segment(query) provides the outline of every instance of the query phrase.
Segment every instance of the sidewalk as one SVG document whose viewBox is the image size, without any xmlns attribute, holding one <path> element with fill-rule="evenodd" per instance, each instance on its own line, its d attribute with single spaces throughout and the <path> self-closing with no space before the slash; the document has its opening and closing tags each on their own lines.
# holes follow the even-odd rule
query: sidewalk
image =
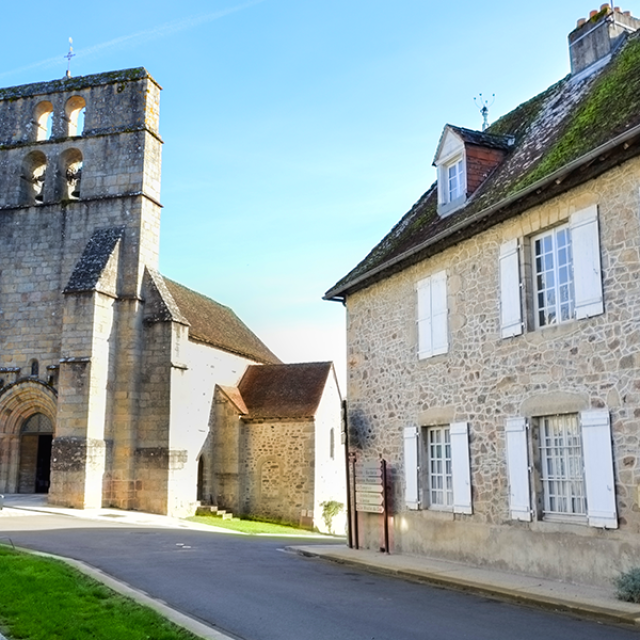
<svg viewBox="0 0 640 640">
<path fill-rule="evenodd" d="M 565 583 L 475 567 L 459 563 L 431 558 L 386 554 L 363 549 L 357 550 L 335 545 L 300 545 L 287 547 L 288 550 L 307 557 L 329 560 L 404 579 L 423 581 L 437 586 L 471 592 L 509 601 L 564 612 L 609 622 L 640 625 L 640 605 L 620 601 L 615 598 L 613 585 L 610 589 Z"/>
</svg>

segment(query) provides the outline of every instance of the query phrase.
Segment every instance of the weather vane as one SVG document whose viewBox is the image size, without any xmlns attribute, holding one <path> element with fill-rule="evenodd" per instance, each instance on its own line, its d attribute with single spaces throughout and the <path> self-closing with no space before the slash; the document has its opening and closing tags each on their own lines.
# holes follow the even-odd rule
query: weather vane
<svg viewBox="0 0 640 640">
<path fill-rule="evenodd" d="M 488 118 L 489 114 L 489 108 L 494 104 L 495 100 L 495 94 L 492 94 L 491 100 L 483 99 L 481 92 L 478 98 L 474 97 L 474 101 L 476 105 L 480 110 L 480 112 L 483 117 L 482 131 L 485 131 L 489 126 L 489 122 Z"/>
<path fill-rule="evenodd" d="M 72 47 L 73 42 L 72 37 L 69 37 L 69 52 L 62 58 L 66 58 L 68 63 L 66 74 L 66 77 L 69 78 L 71 77 L 70 66 L 71 60 L 73 56 L 74 58 L 76 54 L 73 53 L 73 45 Z"/>
</svg>

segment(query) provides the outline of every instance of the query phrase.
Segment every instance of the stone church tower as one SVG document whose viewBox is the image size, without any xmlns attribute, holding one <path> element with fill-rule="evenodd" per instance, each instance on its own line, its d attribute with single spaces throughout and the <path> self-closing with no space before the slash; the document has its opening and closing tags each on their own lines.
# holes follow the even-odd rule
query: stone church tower
<svg viewBox="0 0 640 640">
<path fill-rule="evenodd" d="M 100 507 L 104 502 L 125 508 L 148 507 L 167 500 L 168 466 L 164 463 L 172 454 L 167 423 L 148 423 L 162 394 L 163 373 L 155 371 L 153 337 L 145 326 L 144 282 L 153 282 L 158 263 L 160 208 L 160 161 L 162 141 L 158 134 L 159 86 L 143 68 L 0 89 L 0 492 L 49 491 L 50 502 L 79 508 Z M 155 483 L 152 492 L 136 477 L 134 466 L 145 462 L 146 484 Z"/>
<path fill-rule="evenodd" d="M 233 493 L 233 508 L 307 522 L 319 521 L 320 501 L 340 498 L 342 462 L 333 443 L 339 430 L 340 399 L 331 365 L 284 365 L 230 309 L 167 278 L 158 273 L 161 141 L 158 131 L 159 86 L 143 68 L 0 89 L 0 493 L 48 493 L 51 504 L 79 508 L 118 507 L 179 516 L 194 513 L 197 499 L 220 503 Z M 215 389 L 246 398 L 227 423 L 214 420 L 224 399 Z M 267 376 L 245 376 L 256 365 L 272 365 Z M 313 379 L 305 384 L 300 372 L 311 372 Z M 298 446 L 303 433 L 307 446 Z"/>
</svg>

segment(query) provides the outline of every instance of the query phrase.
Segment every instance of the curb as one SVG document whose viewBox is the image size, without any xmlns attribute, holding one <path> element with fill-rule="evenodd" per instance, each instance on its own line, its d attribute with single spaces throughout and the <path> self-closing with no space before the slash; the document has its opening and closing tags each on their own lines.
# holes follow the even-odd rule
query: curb
<svg viewBox="0 0 640 640">
<path fill-rule="evenodd" d="M 237 640 L 236 636 L 228 635 L 173 608 L 162 601 L 153 598 L 143 591 L 136 589 L 96 568 L 81 561 L 51 554 L 18 547 L 14 547 L 16 550 L 33 555 L 58 560 L 74 568 L 84 574 L 100 582 L 119 594 L 130 598 L 140 604 L 146 606 L 180 627 L 205 640 Z M 1 633 L 0 640 L 8 640 Z"/>
<path fill-rule="evenodd" d="M 309 558 L 315 558 L 360 568 L 369 572 L 432 585 L 438 587 L 469 593 L 473 593 L 499 600 L 588 618 L 603 622 L 639 626 L 640 622 L 640 614 L 623 613 L 614 609 L 576 602 L 552 596 L 547 596 L 493 586 L 470 580 L 439 575 L 420 570 L 398 569 L 371 563 L 364 559 L 347 558 L 339 554 L 321 553 L 290 546 L 285 550 Z"/>
</svg>

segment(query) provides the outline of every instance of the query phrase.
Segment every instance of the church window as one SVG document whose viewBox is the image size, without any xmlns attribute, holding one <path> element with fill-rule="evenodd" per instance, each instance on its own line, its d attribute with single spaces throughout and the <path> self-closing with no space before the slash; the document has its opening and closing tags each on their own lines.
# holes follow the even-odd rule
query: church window
<svg viewBox="0 0 640 640">
<path fill-rule="evenodd" d="M 21 203 L 27 205 L 42 204 L 44 199 L 44 188 L 47 165 L 47 158 L 41 151 L 33 151 L 26 156 L 23 162 L 22 168 L 20 189 L 21 191 Z"/>
<path fill-rule="evenodd" d="M 36 141 L 41 141 L 50 139 L 52 136 L 53 114 L 53 106 L 51 102 L 47 101 L 41 101 L 36 107 L 34 111 L 35 137 Z"/>
<path fill-rule="evenodd" d="M 77 149 L 67 149 L 61 156 L 61 164 L 60 168 L 62 185 L 61 192 L 62 199 L 67 200 L 80 199 L 80 187 L 82 174 L 83 160 L 82 153 Z"/>
<path fill-rule="evenodd" d="M 80 96 L 73 96 L 65 103 L 65 114 L 67 122 L 67 132 L 68 136 L 80 136 L 83 134 L 84 126 L 84 121 L 86 106 L 85 100 Z"/>
<path fill-rule="evenodd" d="M 37 360 L 33 359 L 30 364 L 30 371 L 31 371 L 30 375 L 37 378 L 39 374 L 39 364 Z"/>
</svg>

